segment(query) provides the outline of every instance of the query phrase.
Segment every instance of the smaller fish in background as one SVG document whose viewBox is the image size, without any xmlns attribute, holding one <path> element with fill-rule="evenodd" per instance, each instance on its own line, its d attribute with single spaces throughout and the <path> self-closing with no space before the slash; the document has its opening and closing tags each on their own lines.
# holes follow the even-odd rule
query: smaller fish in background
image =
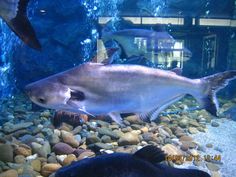
<svg viewBox="0 0 236 177">
<path fill-rule="evenodd" d="M 210 177 L 210 175 L 203 171 L 192 169 L 180 169 L 161 164 L 161 162 L 165 160 L 166 156 L 162 150 L 154 146 L 150 145 L 138 150 L 135 154 L 121 153 L 117 153 L 102 155 L 92 158 L 87 158 L 77 162 L 75 162 L 68 166 L 64 167 L 60 169 L 56 172 L 55 177 Z"/>
<path fill-rule="evenodd" d="M 0 0 L 0 16 L 7 24 L 14 33 L 26 44 L 30 47 L 37 50 L 41 50 L 41 45 L 36 36 L 36 34 L 27 16 L 27 6 L 29 2 L 29 0 Z"/>
<path fill-rule="evenodd" d="M 116 41 L 119 45 L 126 58 L 128 58 L 136 56 L 142 56 L 146 58 L 147 59 L 151 59 L 153 56 L 153 54 L 156 55 L 160 53 L 166 53 L 176 51 L 182 51 L 185 57 L 185 60 L 188 60 L 192 55 L 190 51 L 188 49 L 184 48 L 174 48 L 175 42 L 176 42 L 174 38 L 168 33 L 163 31 L 159 32 L 151 30 L 141 29 L 129 29 L 121 30 L 113 32 L 106 32 L 105 28 L 102 35 L 102 39 L 104 43 L 108 42 L 108 41 L 112 40 Z"/>
</svg>

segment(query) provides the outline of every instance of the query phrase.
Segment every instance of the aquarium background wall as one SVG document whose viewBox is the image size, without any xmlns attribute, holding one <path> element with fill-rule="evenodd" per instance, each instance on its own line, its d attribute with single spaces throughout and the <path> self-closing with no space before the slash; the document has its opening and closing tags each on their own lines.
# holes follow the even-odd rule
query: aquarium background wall
<svg viewBox="0 0 236 177">
<path fill-rule="evenodd" d="M 168 32 L 176 39 L 184 42 L 184 46 L 188 48 L 192 53 L 191 59 L 185 62 L 183 66 L 184 75 L 191 77 L 197 77 L 216 72 L 235 68 L 235 23 L 233 20 L 235 16 L 235 2 L 231 0 L 224 1 L 220 0 L 213 1 L 209 0 L 195 0 L 190 3 L 186 0 L 157 0 L 153 1 L 113 0 L 106 3 L 102 1 L 69 0 L 65 3 L 61 0 L 53 2 L 43 0 L 39 1 L 35 0 L 30 2 L 28 13 L 31 21 L 36 31 L 38 37 L 43 47 L 43 52 L 37 52 L 24 45 L 8 28 L 1 20 L 1 35 L 1 96 L 7 96 L 14 89 L 21 89 L 28 83 L 44 77 L 70 68 L 91 59 L 97 47 L 96 43 L 101 34 L 106 22 L 109 21 L 109 17 L 113 17 L 109 28 L 115 30 L 129 28 L 143 28 L 157 30 L 164 30 Z M 213 19 L 221 19 L 218 24 Z M 176 19 L 171 21 L 170 17 Z"/>
</svg>

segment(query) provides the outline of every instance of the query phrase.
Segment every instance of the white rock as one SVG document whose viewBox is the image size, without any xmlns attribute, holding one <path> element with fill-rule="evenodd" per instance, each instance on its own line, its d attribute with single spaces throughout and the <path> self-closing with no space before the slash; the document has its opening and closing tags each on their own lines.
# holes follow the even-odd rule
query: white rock
<svg viewBox="0 0 236 177">
<path fill-rule="evenodd" d="M 60 164 L 61 163 L 62 163 L 67 156 L 68 155 L 57 155 L 56 158 Z"/>
<path fill-rule="evenodd" d="M 35 155 L 27 156 L 26 159 L 27 161 L 31 161 L 36 159 L 38 156 L 37 154 L 33 154 Z"/>
</svg>

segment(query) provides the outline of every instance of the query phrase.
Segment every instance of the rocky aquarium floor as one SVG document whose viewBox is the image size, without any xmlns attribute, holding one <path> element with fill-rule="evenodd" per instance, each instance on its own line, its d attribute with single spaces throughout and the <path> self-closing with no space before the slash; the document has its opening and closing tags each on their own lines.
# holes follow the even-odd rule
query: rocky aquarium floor
<svg viewBox="0 0 236 177">
<path fill-rule="evenodd" d="M 191 99 L 186 99 L 172 106 L 167 111 L 181 110 L 181 114 L 170 114 L 161 116 L 157 123 L 146 123 L 142 122 L 135 116 L 130 116 L 126 117 L 124 122 L 126 127 L 122 128 L 113 122 L 104 121 L 105 119 L 101 117 L 97 120 L 90 120 L 82 124 L 75 127 L 62 122 L 61 126 L 55 128 L 50 121 L 54 113 L 48 110 L 32 111 L 31 103 L 23 95 L 19 95 L 14 98 L 7 100 L 2 100 L 2 109 L 0 113 L 0 149 L 0 177 L 20 177 L 52 176 L 55 171 L 63 166 L 69 165 L 71 162 L 80 160 L 87 157 L 92 157 L 102 153 L 124 152 L 133 153 L 138 149 L 148 144 L 159 146 L 168 154 L 167 163 L 171 166 L 203 169 L 208 172 L 214 177 L 233 177 L 236 172 L 235 155 L 236 123 L 227 119 L 214 119 L 203 110 L 188 112 L 188 107 L 196 106 L 196 102 Z M 222 101 L 222 112 L 236 103 L 236 98 L 228 102 Z"/>
</svg>

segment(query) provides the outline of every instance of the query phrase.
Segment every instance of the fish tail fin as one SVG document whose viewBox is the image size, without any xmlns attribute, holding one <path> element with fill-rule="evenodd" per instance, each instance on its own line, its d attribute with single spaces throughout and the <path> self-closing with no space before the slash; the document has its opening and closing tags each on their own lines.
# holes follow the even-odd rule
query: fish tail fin
<svg viewBox="0 0 236 177">
<path fill-rule="evenodd" d="M 16 17 L 10 20 L 8 20 L 6 21 L 9 27 L 13 30 L 18 37 L 22 40 L 30 47 L 37 50 L 41 50 L 41 45 L 37 38 L 34 30 L 27 16 L 27 6 L 29 2 L 29 0 L 20 0 L 18 5 L 18 9 Z"/>
<path fill-rule="evenodd" d="M 220 90 L 228 85 L 229 81 L 236 79 L 236 70 L 230 70 L 232 71 L 227 71 L 219 73 L 198 79 L 196 80 L 200 81 L 200 89 L 198 89 L 198 94 L 193 96 L 195 96 L 195 97 L 204 109 L 214 116 L 217 116 L 219 105 L 218 101 L 216 97 L 216 93 Z M 199 92 L 200 90 L 200 94 Z"/>
</svg>

